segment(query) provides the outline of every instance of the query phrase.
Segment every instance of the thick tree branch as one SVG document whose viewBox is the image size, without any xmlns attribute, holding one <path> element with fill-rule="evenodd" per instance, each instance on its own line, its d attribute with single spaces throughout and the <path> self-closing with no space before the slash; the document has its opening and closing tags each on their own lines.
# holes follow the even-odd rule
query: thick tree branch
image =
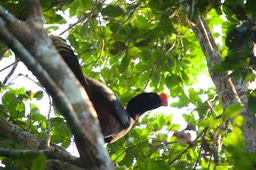
<svg viewBox="0 0 256 170">
<path fill-rule="evenodd" d="M 82 169 L 80 159 L 70 155 L 66 152 L 64 152 L 55 148 L 51 148 L 42 150 L 18 150 L 6 148 L 0 148 L 0 156 L 5 157 L 15 158 L 26 157 L 34 157 L 42 155 L 45 155 L 47 158 L 46 165 L 46 169 L 50 170 L 53 169 L 74 170 L 72 169 L 78 170 Z M 52 163 L 54 160 L 54 165 L 52 165 Z"/>
<path fill-rule="evenodd" d="M 55 104 L 58 109 L 63 115 L 65 117 L 70 128 L 75 137 L 76 144 L 78 148 L 80 155 L 86 169 L 113 169 L 112 164 L 106 151 L 103 147 L 104 142 L 98 122 L 96 113 L 85 91 L 76 79 L 72 72 L 68 68 L 61 57 L 53 46 L 42 25 L 40 12 L 37 8 L 31 9 L 32 13 L 27 22 L 23 22 L 19 21 L 12 16 L 5 12 L 4 8 L 0 8 L 0 16 L 4 19 L 6 23 L 5 25 L 1 24 L 1 31 L 0 29 L 1 40 L 11 48 L 21 59 L 27 66 L 32 71 L 47 90 L 52 97 Z M 28 8 L 38 4 L 38 0 L 27 0 Z M 24 51 L 28 50 L 25 56 L 18 53 L 21 48 Z M 33 53 L 33 57 L 29 55 Z M 14 47 L 19 46 L 19 49 Z"/>
<path fill-rule="evenodd" d="M 16 126 L 13 125 L 5 120 L 1 118 L 0 119 L 0 136 L 7 139 L 10 139 L 28 148 L 33 149 L 42 149 L 47 147 L 47 141 L 40 140 L 40 139 L 23 130 L 22 130 Z"/>
<path fill-rule="evenodd" d="M 29 156 L 33 156 L 44 155 L 48 157 L 46 158 L 53 159 L 59 159 L 64 161 L 67 162 L 71 163 L 75 165 L 81 165 L 79 158 L 72 156 L 66 152 L 58 149 L 56 148 L 51 148 L 40 150 L 21 150 L 5 148 L 0 148 L 0 156 L 9 157 L 13 157 L 11 158 L 18 157 Z"/>
<path fill-rule="evenodd" d="M 54 147 L 50 148 L 47 145 L 48 140 L 42 140 L 35 136 L 23 130 L 1 118 L 0 119 L 0 137 L 7 139 L 11 139 L 13 143 L 17 143 L 27 148 L 33 149 L 31 150 L 18 150 L 14 149 L 0 148 L 0 156 L 7 157 L 18 157 L 24 155 L 28 156 L 31 155 L 37 156 L 38 155 L 44 154 L 49 159 L 58 159 L 66 162 L 67 164 L 74 165 L 81 167 L 83 165 L 82 164 L 79 158 L 73 156 L 58 146 L 54 145 Z"/>
</svg>

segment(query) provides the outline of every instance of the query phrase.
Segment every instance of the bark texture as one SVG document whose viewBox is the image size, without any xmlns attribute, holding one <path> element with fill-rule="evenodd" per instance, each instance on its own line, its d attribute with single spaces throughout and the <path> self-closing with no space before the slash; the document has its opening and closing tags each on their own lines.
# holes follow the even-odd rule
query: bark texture
<svg viewBox="0 0 256 170">
<path fill-rule="evenodd" d="M 50 94 L 57 108 L 65 118 L 71 130 L 74 135 L 76 144 L 79 152 L 81 161 L 85 169 L 113 169 L 112 163 L 107 152 L 103 147 L 104 143 L 96 113 L 85 91 L 65 63 L 54 47 L 44 28 L 44 24 L 39 0 L 26 0 L 27 8 L 30 14 L 26 22 L 19 21 L 15 17 L 8 13 L 0 6 L 0 37 L 3 42 L 17 54 L 24 63 L 34 74 Z"/>
<path fill-rule="evenodd" d="M 205 55 L 210 75 L 216 87 L 219 96 L 223 105 L 224 109 L 228 106 L 233 103 L 239 103 L 243 105 L 243 110 L 242 108 L 241 114 L 245 120 L 245 124 L 242 128 L 243 136 L 246 141 L 246 146 L 245 151 L 251 152 L 256 151 L 256 120 L 254 115 L 249 112 L 247 106 L 248 102 L 247 98 L 246 93 L 251 87 L 252 82 L 245 81 L 241 82 L 236 79 L 231 79 L 227 72 L 221 73 L 213 72 L 212 69 L 214 65 L 218 64 L 222 61 L 220 53 L 218 48 L 214 40 L 210 30 L 204 18 L 199 16 L 197 24 L 188 20 L 188 23 L 192 29 L 196 36 Z"/>
</svg>

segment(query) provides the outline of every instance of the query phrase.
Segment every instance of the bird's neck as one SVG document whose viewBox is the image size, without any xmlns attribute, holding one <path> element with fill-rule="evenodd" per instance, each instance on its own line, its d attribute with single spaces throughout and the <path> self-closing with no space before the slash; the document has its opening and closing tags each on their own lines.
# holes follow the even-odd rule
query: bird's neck
<svg viewBox="0 0 256 170">
<path fill-rule="evenodd" d="M 144 112 L 142 113 L 136 114 L 131 116 L 131 117 L 136 123 L 138 121 L 140 117 Z"/>
</svg>

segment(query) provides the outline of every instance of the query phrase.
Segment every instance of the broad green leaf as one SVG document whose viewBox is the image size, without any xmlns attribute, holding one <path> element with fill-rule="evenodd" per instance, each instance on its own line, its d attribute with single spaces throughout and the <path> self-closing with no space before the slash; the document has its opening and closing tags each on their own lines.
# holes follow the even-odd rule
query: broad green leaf
<svg viewBox="0 0 256 170">
<path fill-rule="evenodd" d="M 162 115 L 158 115 L 156 122 L 157 122 L 159 129 L 160 129 L 166 124 L 165 120 L 164 115 L 160 114 Z"/>
<path fill-rule="evenodd" d="M 233 120 L 233 124 L 239 126 L 237 127 L 242 127 L 245 123 L 244 117 L 240 115 L 236 116 Z"/>
<path fill-rule="evenodd" d="M 248 102 L 248 108 L 251 113 L 254 114 L 256 113 L 256 91 L 253 91 L 250 95 L 249 93 Z"/>
<path fill-rule="evenodd" d="M 129 65 L 131 61 L 131 57 L 133 56 L 131 56 L 127 54 L 128 55 L 125 55 L 121 62 L 121 64 L 119 68 L 120 73 L 124 72 L 127 68 Z"/>
<path fill-rule="evenodd" d="M 247 0 L 245 5 L 246 13 L 247 11 L 250 15 L 254 15 L 255 17 L 256 14 L 254 6 L 255 7 L 256 6 L 256 2 L 253 0 Z"/>
<path fill-rule="evenodd" d="M 180 85 L 181 79 L 180 77 L 174 74 L 168 76 L 167 75 L 165 80 L 166 82 L 166 86 L 171 89 L 172 88 L 176 86 Z"/>
<path fill-rule="evenodd" d="M 140 54 L 145 61 L 151 60 L 151 55 L 152 57 L 151 50 L 149 49 L 144 49 L 146 48 L 142 49 L 141 54 Z"/>
<path fill-rule="evenodd" d="M 101 12 L 103 16 L 107 16 L 115 18 L 116 17 L 120 16 L 124 14 L 124 11 L 121 7 L 113 5 L 108 5 L 107 7 L 103 8 Z"/>
<path fill-rule="evenodd" d="M 117 163 L 123 160 L 126 154 L 126 151 L 124 150 L 117 150 L 119 151 L 115 152 L 116 153 L 111 156 L 111 160 L 115 162 L 116 163 Z"/>
<path fill-rule="evenodd" d="M 30 112 L 32 120 L 40 122 L 46 122 L 46 118 L 43 114 L 42 116 L 39 112 L 41 111 L 37 108 L 32 108 L 31 110 L 31 114 Z"/>
<path fill-rule="evenodd" d="M 42 91 L 38 91 L 34 94 L 34 98 L 36 98 L 36 100 L 41 100 L 43 98 L 44 94 L 44 92 Z"/>
<path fill-rule="evenodd" d="M 111 48 L 110 52 L 113 56 L 114 55 L 126 49 L 127 47 L 125 43 L 119 41 L 115 41 L 112 45 L 111 43 Z"/>
<path fill-rule="evenodd" d="M 234 118 L 236 116 L 241 112 L 242 108 L 241 104 L 237 103 L 232 103 L 234 104 L 230 104 L 225 110 L 223 114 L 223 118 L 226 120 L 230 118 Z"/>
<path fill-rule="evenodd" d="M 160 0 L 150 0 L 150 2 L 148 4 L 150 8 L 154 11 L 159 11 L 161 8 L 162 1 Z"/>
<path fill-rule="evenodd" d="M 2 98 L 3 102 L 3 104 L 8 112 L 10 113 L 11 117 L 16 118 L 20 118 L 24 116 L 25 114 L 25 109 L 26 109 L 24 104 L 23 101 L 19 100 L 12 92 L 9 91 L 5 93 Z"/>
<path fill-rule="evenodd" d="M 227 138 L 229 137 L 223 139 L 224 144 L 227 146 L 232 146 L 241 151 L 244 149 L 246 142 L 244 138 L 243 137 L 241 129 L 238 127 L 233 127 L 233 129 L 230 135 L 230 138 Z"/>
<path fill-rule="evenodd" d="M 46 156 L 42 155 L 38 156 L 33 160 L 31 170 L 44 170 L 46 165 Z"/>
</svg>

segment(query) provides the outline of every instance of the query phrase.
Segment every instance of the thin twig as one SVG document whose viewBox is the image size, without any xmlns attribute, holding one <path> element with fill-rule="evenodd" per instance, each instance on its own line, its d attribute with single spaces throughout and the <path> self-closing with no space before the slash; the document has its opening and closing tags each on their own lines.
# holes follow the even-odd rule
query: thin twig
<svg viewBox="0 0 256 170">
<path fill-rule="evenodd" d="M 16 57 L 15 56 L 15 61 L 16 62 L 12 63 L 12 68 L 8 74 L 5 78 L 3 82 L 3 83 L 5 86 L 7 82 L 11 76 L 12 76 L 16 69 L 19 61 L 21 61 Z"/>
<path fill-rule="evenodd" d="M 16 64 L 20 61 L 20 59 L 16 59 L 18 60 L 14 60 L 16 61 L 7 66 L 1 69 L 0 68 L 0 72 L 1 72 Z"/>
<path fill-rule="evenodd" d="M 153 65 L 150 72 L 147 80 L 145 84 L 144 89 L 146 89 L 146 87 L 147 87 L 153 72 L 155 65 L 154 63 Z"/>
<path fill-rule="evenodd" d="M 202 148 L 203 141 L 202 139 L 201 144 L 201 146 L 199 151 L 199 155 L 198 156 L 193 169 L 196 170 L 197 165 L 199 161 L 199 157 L 200 158 L 203 147 Z M 204 131 L 203 129 L 203 133 L 200 134 L 203 134 L 202 138 L 205 138 L 207 130 L 206 132 L 206 130 Z"/>
<path fill-rule="evenodd" d="M 92 13 L 97 9 L 97 3 L 94 3 L 94 7 L 93 5 L 92 10 L 83 17 L 76 22 L 72 24 L 66 29 L 59 34 L 60 35 L 64 34 L 66 32 L 71 29 L 78 24 L 86 20 L 87 19 L 86 23 L 88 20 L 89 22 L 89 16 L 93 14 Z"/>
<path fill-rule="evenodd" d="M 171 161 L 170 162 L 169 164 L 171 164 L 177 160 L 183 155 L 187 152 L 186 151 L 192 147 L 193 147 L 193 145 L 189 145 L 184 151 L 181 152 L 183 153 L 181 153 L 175 158 Z M 197 137 L 194 141 L 196 141 L 207 131 L 208 127 L 204 128 L 203 130 Z"/>
<path fill-rule="evenodd" d="M 49 102 L 50 104 L 49 105 L 49 109 L 47 117 L 47 139 L 46 139 L 49 147 L 50 144 L 51 134 L 51 122 L 50 117 L 52 106 L 52 101 L 50 95 L 48 95 Z"/>
</svg>

